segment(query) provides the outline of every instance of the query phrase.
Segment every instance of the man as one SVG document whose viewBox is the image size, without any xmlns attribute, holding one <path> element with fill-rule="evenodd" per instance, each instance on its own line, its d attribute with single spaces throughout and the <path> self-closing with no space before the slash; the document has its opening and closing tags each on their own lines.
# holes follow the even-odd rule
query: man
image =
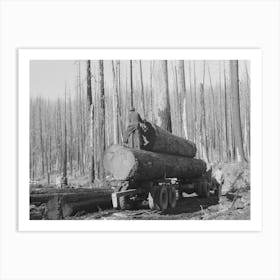
<svg viewBox="0 0 280 280">
<path fill-rule="evenodd" d="M 142 127 L 144 123 L 140 115 L 136 112 L 134 107 L 131 107 L 129 114 L 129 123 L 124 139 L 124 143 L 128 144 L 130 148 L 141 149 L 143 145 L 142 131 Z"/>
</svg>

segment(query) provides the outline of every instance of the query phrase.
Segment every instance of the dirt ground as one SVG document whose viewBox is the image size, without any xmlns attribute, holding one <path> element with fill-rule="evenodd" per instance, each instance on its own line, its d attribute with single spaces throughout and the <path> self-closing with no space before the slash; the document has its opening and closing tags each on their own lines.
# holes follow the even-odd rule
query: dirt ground
<svg viewBox="0 0 280 280">
<path fill-rule="evenodd" d="M 148 205 L 142 205 L 140 209 L 134 210 L 127 210 L 125 211 L 112 209 L 104 210 L 100 210 L 99 212 L 86 214 L 79 213 L 74 217 L 70 217 L 67 219 L 90 220 L 96 219 L 105 220 L 214 220 L 250 220 L 250 190 L 239 192 L 237 195 L 233 194 L 221 196 L 220 199 L 213 195 L 208 198 L 199 198 L 195 195 L 186 196 L 177 202 L 177 206 L 176 209 L 170 209 L 164 212 L 148 209 Z"/>
<path fill-rule="evenodd" d="M 177 205 L 175 209 L 169 209 L 163 212 L 149 209 L 147 201 L 143 203 L 135 210 L 130 210 L 102 209 L 98 207 L 99 211 L 93 213 L 79 212 L 74 216 L 65 218 L 67 219 L 82 220 L 91 220 L 95 219 L 104 220 L 250 220 L 250 164 L 229 163 L 227 164 L 213 166 L 213 173 L 220 166 L 224 175 L 224 181 L 222 189 L 222 196 L 219 198 L 211 194 L 209 198 L 199 198 L 196 194 L 188 195 L 184 194 L 182 199 L 177 201 Z M 35 214 L 39 211 L 44 210 L 42 205 L 41 209 L 32 205 L 32 210 Z"/>
<path fill-rule="evenodd" d="M 164 212 L 149 209 L 147 203 L 142 205 L 138 210 L 129 210 L 125 211 L 112 209 L 104 210 L 100 210 L 99 212 L 86 214 L 78 213 L 75 217 L 71 217 L 68 219 L 90 220 L 94 219 L 107 220 L 250 220 L 250 164 L 246 163 L 224 163 L 213 166 L 213 173 L 220 166 L 224 175 L 224 181 L 222 189 L 222 196 L 219 198 L 212 194 L 209 198 L 199 198 L 196 194 L 188 195 L 184 194 L 183 198 L 177 201 L 177 205 L 175 209 L 169 209 Z"/>
</svg>

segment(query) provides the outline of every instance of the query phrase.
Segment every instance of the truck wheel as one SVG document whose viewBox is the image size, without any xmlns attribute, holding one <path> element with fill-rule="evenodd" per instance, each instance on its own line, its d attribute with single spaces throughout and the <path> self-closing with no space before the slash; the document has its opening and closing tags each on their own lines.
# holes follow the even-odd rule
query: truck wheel
<svg viewBox="0 0 280 280">
<path fill-rule="evenodd" d="M 202 182 L 199 184 L 198 191 L 199 189 L 198 193 L 199 191 L 198 195 L 203 198 L 208 198 L 210 194 L 210 187 L 208 183 L 206 182 Z"/>
<path fill-rule="evenodd" d="M 151 210 L 160 210 L 160 209 L 157 204 L 157 201 L 156 200 L 158 196 L 157 191 L 158 193 L 158 187 L 156 186 L 152 186 L 150 189 L 150 191 L 148 195 L 148 199 L 149 207 Z"/>
<path fill-rule="evenodd" d="M 160 209 L 161 210 L 163 211 L 167 209 L 168 207 L 168 191 L 166 186 L 161 186 L 163 187 L 160 187 L 158 191 L 156 193 L 156 202 Z"/>
<path fill-rule="evenodd" d="M 177 201 L 176 196 L 176 189 L 173 187 L 171 187 L 168 193 L 169 194 L 168 199 L 168 203 L 170 208 L 174 209 L 176 206 Z"/>
<path fill-rule="evenodd" d="M 215 197 L 216 195 L 219 199 L 221 196 L 221 186 L 219 185 L 217 185 L 215 191 L 214 190 Z"/>
<path fill-rule="evenodd" d="M 132 204 L 129 197 L 127 196 L 123 196 L 119 198 L 119 208 L 122 210 L 128 210 L 132 209 Z M 121 191 L 124 191 L 128 189 L 130 187 L 128 186 L 123 186 L 121 189 Z"/>
<path fill-rule="evenodd" d="M 152 210 L 159 210 L 159 208 L 156 203 L 155 198 L 151 193 L 150 191 L 148 197 L 149 208 Z"/>
</svg>

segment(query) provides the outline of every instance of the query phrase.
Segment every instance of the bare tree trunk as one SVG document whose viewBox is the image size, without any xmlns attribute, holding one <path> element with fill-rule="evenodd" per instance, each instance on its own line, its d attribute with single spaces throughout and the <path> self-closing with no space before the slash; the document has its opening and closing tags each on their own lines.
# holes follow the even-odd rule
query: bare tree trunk
<svg viewBox="0 0 280 280">
<path fill-rule="evenodd" d="M 94 111 L 92 94 L 91 75 L 92 77 L 91 70 L 91 62 L 89 59 L 87 62 L 87 93 L 88 107 L 88 111 L 90 111 L 90 135 L 91 159 L 91 164 L 90 177 L 91 183 L 93 183 L 95 179 L 94 159 L 94 135 Z"/>
<path fill-rule="evenodd" d="M 185 81 L 184 61 L 182 60 L 178 60 L 180 61 L 177 61 L 178 68 L 177 73 L 178 71 L 178 85 L 179 105 L 180 109 L 179 111 L 181 112 L 180 117 L 182 121 L 181 122 L 181 123 L 183 126 L 185 137 L 187 140 L 189 137 L 189 127 L 188 112 L 186 88 Z M 182 105 L 181 103 L 182 97 L 184 101 Z M 182 129 L 182 126 L 179 128 Z"/>
<path fill-rule="evenodd" d="M 248 151 L 248 158 L 250 158 L 250 126 L 250 112 L 251 114 L 250 105 L 250 78 L 247 67 L 247 63 L 245 62 L 246 79 L 247 91 L 248 96 L 247 97 L 247 115 L 247 128 L 248 132 L 247 133 Z"/>
<path fill-rule="evenodd" d="M 117 79 L 117 102 L 118 120 L 119 120 L 118 124 L 118 128 L 119 132 L 118 133 L 119 137 L 118 142 L 121 143 L 123 142 L 123 133 L 124 127 L 123 120 L 123 116 L 121 108 L 122 104 L 121 99 L 121 80 L 120 65 L 120 61 L 117 61 L 116 71 Z"/>
<path fill-rule="evenodd" d="M 205 159 L 208 162 L 210 162 L 209 157 L 209 145 L 207 132 L 206 127 L 207 129 L 206 119 L 205 100 L 204 88 L 205 78 L 205 69 L 206 63 L 204 60 L 203 75 L 203 83 L 200 84 L 201 100 L 201 109 L 202 121 L 202 125 L 201 134 L 204 136 L 203 147 L 202 147 Z"/>
<path fill-rule="evenodd" d="M 190 126 L 192 139 L 194 142 L 196 138 L 195 135 L 195 130 L 196 122 L 194 114 L 195 114 L 195 104 L 193 104 L 193 100 L 192 95 L 193 95 L 192 84 L 191 65 L 191 62 L 188 63 L 189 67 L 189 91 L 191 99 L 191 103 L 189 107 L 191 112 L 192 121 L 194 121 L 194 123 L 190 122 Z"/>
<path fill-rule="evenodd" d="M 99 132 L 99 138 L 100 142 L 99 151 L 99 163 L 100 167 L 99 178 L 103 179 L 105 174 L 104 172 L 103 161 L 103 157 L 105 149 L 105 101 L 104 82 L 104 68 L 103 61 L 99 60 L 98 66 L 99 74 L 99 80 L 100 86 L 99 84 L 100 104 L 100 113 Z"/>
<path fill-rule="evenodd" d="M 142 66 L 142 62 L 143 61 L 139 60 L 140 73 L 140 77 L 141 91 L 141 99 L 143 114 L 144 118 L 146 118 L 145 103 L 144 90 L 143 79 Z"/>
<path fill-rule="evenodd" d="M 118 132 L 119 132 L 118 125 L 118 104 L 118 88 L 117 75 L 116 70 L 114 65 L 114 61 L 112 59 L 112 64 L 113 82 L 114 89 L 113 100 L 113 115 L 112 119 L 113 123 L 113 143 L 117 145 L 119 137 Z"/>
<path fill-rule="evenodd" d="M 220 120 L 218 126 L 218 131 L 219 149 L 219 161 L 222 161 L 223 155 L 223 140 L 222 133 L 223 123 L 222 106 L 222 91 L 221 74 L 221 63 L 219 60 L 219 92 L 218 111 L 218 115 Z"/>
<path fill-rule="evenodd" d="M 150 110 L 151 114 L 150 118 L 152 121 L 153 122 L 154 122 L 153 103 L 153 61 L 151 61 L 150 64 Z"/>
<path fill-rule="evenodd" d="M 65 89 L 64 112 L 64 156 L 63 173 L 63 183 L 64 185 L 68 185 L 67 178 L 67 115 L 66 98 L 66 87 L 65 85 Z"/>
<path fill-rule="evenodd" d="M 240 107 L 239 86 L 238 61 L 236 60 L 231 60 L 230 63 L 230 70 L 231 84 L 232 98 L 233 104 L 232 102 L 233 121 L 234 135 L 235 145 L 236 151 L 237 161 L 246 161 L 243 148 L 242 131 L 241 126 Z"/>
<path fill-rule="evenodd" d="M 228 113 L 227 102 L 228 104 L 227 97 L 227 89 L 226 78 L 225 61 L 224 64 L 224 92 L 225 106 L 224 110 L 225 114 L 225 141 L 226 157 L 229 161 L 230 157 L 229 150 L 229 145 L 228 140 L 229 142 L 228 124 L 229 120 L 228 119 Z"/>
<path fill-rule="evenodd" d="M 217 119 L 215 111 L 215 100 L 214 93 L 211 76 L 209 65 L 208 63 L 208 71 L 210 84 L 211 94 L 211 99 L 210 104 L 212 116 L 212 122 L 213 126 L 211 128 L 212 131 L 211 136 L 212 141 L 211 142 L 211 147 L 212 162 L 214 159 L 213 149 L 214 151 L 216 148 L 217 140 L 218 140 L 216 136 L 216 131 Z"/>
<path fill-rule="evenodd" d="M 175 93 L 176 91 L 174 104 L 175 110 L 174 114 L 175 116 L 175 120 L 173 123 L 173 133 L 179 136 L 182 136 L 182 128 L 186 129 L 186 127 L 182 125 L 183 115 L 181 111 L 181 107 L 179 91 L 178 85 L 177 70 L 176 65 L 175 68 L 174 72 L 175 78 Z M 187 133 L 187 131 L 184 132 Z"/>
<path fill-rule="evenodd" d="M 74 139 L 73 130 L 73 126 L 72 109 L 72 103 L 70 95 L 68 100 L 69 106 L 69 118 L 70 134 L 70 144 L 68 150 L 70 164 L 70 168 L 71 176 L 73 175 L 73 137 Z"/>
<path fill-rule="evenodd" d="M 45 173 L 44 166 L 44 150 L 43 135 L 42 118 L 42 100 L 40 97 L 39 102 L 39 122 L 40 136 L 41 152 L 41 174 L 43 177 Z"/>
<path fill-rule="evenodd" d="M 195 128 L 194 138 L 195 136 L 195 142 L 198 142 L 198 134 L 197 136 L 198 130 L 198 119 L 197 115 L 198 107 L 196 85 L 196 72 L 195 61 L 193 61 L 193 78 L 194 84 L 193 82 L 194 94 L 194 104 L 195 102 L 194 108 L 195 106 L 194 111 Z M 198 147 L 198 156 L 200 155 L 200 151 Z M 190 72 L 191 70 L 191 64 L 190 66 Z"/>
<path fill-rule="evenodd" d="M 80 62 L 78 62 L 78 87 L 79 101 L 80 125 L 79 124 L 80 128 L 80 147 L 81 145 L 80 152 L 80 170 L 82 175 L 84 175 L 85 172 L 84 167 L 84 138 L 83 140 L 84 132 L 84 124 L 83 118 L 82 99 L 82 92 L 81 77 Z"/>
<path fill-rule="evenodd" d="M 154 72 L 156 72 L 157 76 L 157 77 L 154 81 L 157 95 L 155 99 L 154 98 L 154 103 L 155 121 L 157 125 L 166 130 L 170 132 L 172 132 L 171 120 L 170 105 L 169 93 L 168 76 L 167 61 L 165 60 L 159 60 L 154 62 L 154 66 L 155 68 Z"/>
<path fill-rule="evenodd" d="M 134 102 L 133 89 L 133 62 L 134 61 L 130 60 L 130 106 L 132 107 L 134 106 Z"/>
<path fill-rule="evenodd" d="M 49 139 L 49 173 L 51 177 L 52 167 L 52 136 L 50 132 Z"/>
</svg>

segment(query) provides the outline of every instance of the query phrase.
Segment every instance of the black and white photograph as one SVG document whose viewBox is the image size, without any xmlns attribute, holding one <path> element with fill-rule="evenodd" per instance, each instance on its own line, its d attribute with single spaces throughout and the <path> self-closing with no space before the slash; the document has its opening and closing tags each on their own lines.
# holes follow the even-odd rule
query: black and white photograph
<svg viewBox="0 0 280 280">
<path fill-rule="evenodd" d="M 251 70 L 250 60 L 196 60 L 176 60 L 170 59 L 152 60 L 93 60 L 30 60 L 29 81 L 30 85 L 29 124 L 29 166 L 30 220 L 250 220 L 251 190 L 250 174 L 251 120 Z"/>
<path fill-rule="evenodd" d="M 280 94 L 280 2 L 276 0 L 225 0 L 182 0 L 132 1 L 66 0 L 60 1 L 0 0 L 0 261 L 0 279 L 11 280 L 111 280 L 153 279 L 234 280 L 280 280 L 280 239 Z"/>
</svg>

